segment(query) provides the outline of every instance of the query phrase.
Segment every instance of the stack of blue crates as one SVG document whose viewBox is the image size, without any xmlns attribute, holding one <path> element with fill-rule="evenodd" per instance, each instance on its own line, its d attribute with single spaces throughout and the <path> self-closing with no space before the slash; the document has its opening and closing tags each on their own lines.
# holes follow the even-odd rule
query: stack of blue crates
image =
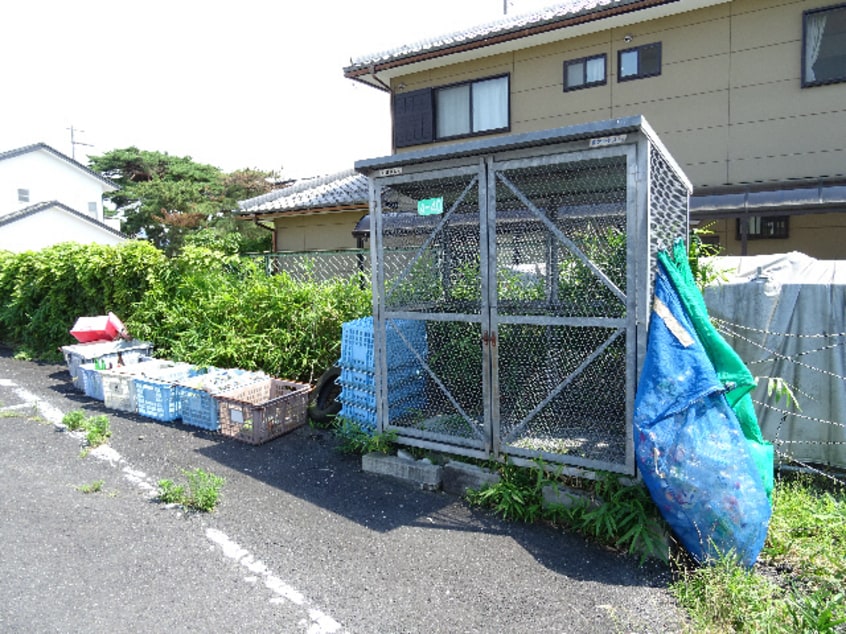
<svg viewBox="0 0 846 634">
<path fill-rule="evenodd" d="M 423 410 L 426 404 L 425 388 L 426 383 L 421 364 L 409 347 L 425 360 L 428 353 L 425 322 L 417 320 L 389 320 L 386 330 L 388 403 L 389 415 L 392 419 Z M 372 430 L 376 425 L 375 363 L 374 355 L 373 317 L 365 317 L 342 324 L 341 358 L 339 364 L 341 372 L 338 382 L 343 388 L 338 400 L 343 404 L 338 416 L 352 420 Z M 399 336 L 398 329 L 408 344 Z"/>
</svg>

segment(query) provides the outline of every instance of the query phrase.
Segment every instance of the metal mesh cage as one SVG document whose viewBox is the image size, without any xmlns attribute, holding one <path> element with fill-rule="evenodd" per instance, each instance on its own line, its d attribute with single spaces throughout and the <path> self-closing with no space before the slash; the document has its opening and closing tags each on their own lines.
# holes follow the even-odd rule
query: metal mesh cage
<svg viewBox="0 0 846 634">
<path fill-rule="evenodd" d="M 656 251 L 686 233 L 688 184 L 650 135 L 635 134 L 627 144 L 614 140 L 614 147 L 575 145 L 498 152 L 429 163 L 403 175 L 374 179 L 377 211 L 374 290 L 379 308 L 374 323 L 379 426 L 396 430 L 403 442 L 477 456 L 507 454 L 524 460 L 538 457 L 566 464 L 633 473 L 631 421 L 639 353 L 637 341 L 646 319 Z"/>
</svg>

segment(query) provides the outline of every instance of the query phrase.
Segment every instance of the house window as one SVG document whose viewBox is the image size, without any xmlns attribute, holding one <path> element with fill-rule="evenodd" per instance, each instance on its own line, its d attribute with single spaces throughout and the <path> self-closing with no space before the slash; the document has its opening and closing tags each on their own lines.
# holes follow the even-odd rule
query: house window
<svg viewBox="0 0 846 634">
<path fill-rule="evenodd" d="M 571 60 L 564 62 L 564 77 L 563 81 L 564 91 L 568 91 L 606 84 L 606 54 L 601 55 Z"/>
<path fill-rule="evenodd" d="M 661 42 L 643 45 L 638 47 L 618 51 L 618 81 L 624 81 L 660 75 L 661 71 Z"/>
<path fill-rule="evenodd" d="M 502 76 L 438 88 L 434 92 L 435 106 L 436 138 L 440 139 L 498 131 L 507 130 L 509 125 L 509 76 Z"/>
<path fill-rule="evenodd" d="M 846 3 L 831 7 L 807 11 L 803 15 L 803 49 L 802 86 L 812 86 L 846 81 Z"/>
<path fill-rule="evenodd" d="M 392 100 L 394 147 L 399 148 L 429 143 L 443 139 L 487 133 L 501 132 L 509 130 L 510 106 L 510 79 L 508 74 L 459 84 L 394 93 Z"/>
<path fill-rule="evenodd" d="M 89 202 L 88 205 L 88 210 L 89 214 L 95 217 L 97 216 L 98 208 L 98 206 L 96 202 Z"/>
<path fill-rule="evenodd" d="M 751 240 L 758 239 L 784 239 L 789 237 L 789 216 L 766 217 L 762 216 L 750 216 L 748 219 L 747 239 Z M 736 222 L 736 240 L 742 240 L 742 225 L 743 219 L 738 218 Z"/>
<path fill-rule="evenodd" d="M 18 197 L 18 202 L 29 202 L 30 198 L 30 194 L 29 189 L 22 189 L 20 187 L 17 191 Z"/>
</svg>

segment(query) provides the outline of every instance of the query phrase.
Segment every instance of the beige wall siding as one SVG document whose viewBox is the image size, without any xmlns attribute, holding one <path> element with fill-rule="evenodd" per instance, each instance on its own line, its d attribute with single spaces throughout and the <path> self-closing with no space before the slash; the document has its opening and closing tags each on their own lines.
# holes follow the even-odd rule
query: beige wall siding
<svg viewBox="0 0 846 634">
<path fill-rule="evenodd" d="M 796 251 L 812 255 L 820 259 L 846 259 L 846 242 L 842 239 L 846 232 L 846 215 L 834 213 L 814 214 L 790 217 L 789 237 L 785 239 L 760 239 L 747 241 L 747 255 L 755 255 Z M 736 219 L 705 221 L 700 224 L 719 237 L 722 250 L 721 255 L 741 255 L 741 243 L 736 236 Z"/>
<path fill-rule="evenodd" d="M 357 223 L 367 211 L 357 211 L 295 216 L 291 216 L 275 219 L 274 223 L 277 234 L 277 251 L 305 251 L 343 249 L 356 248 L 356 241 L 351 232 Z"/>
<path fill-rule="evenodd" d="M 804 179 L 846 175 L 846 83 L 802 89 L 801 84 L 802 20 L 804 10 L 835 5 L 837 0 L 738 0 L 699 10 L 459 64 L 454 64 L 399 79 L 408 89 L 437 86 L 507 72 L 511 74 L 511 132 L 526 132 L 631 115 L 644 115 L 697 187 Z M 624 82 L 617 82 L 617 51 L 653 42 L 662 43 L 662 75 Z M 566 60 L 606 53 L 608 78 L 605 86 L 563 92 L 563 65 Z"/>
</svg>

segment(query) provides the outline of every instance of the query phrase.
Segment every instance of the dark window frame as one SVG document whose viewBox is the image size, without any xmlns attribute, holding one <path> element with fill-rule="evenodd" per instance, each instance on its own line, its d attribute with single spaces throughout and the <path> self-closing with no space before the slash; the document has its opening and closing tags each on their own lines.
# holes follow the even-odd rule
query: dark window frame
<svg viewBox="0 0 846 634">
<path fill-rule="evenodd" d="M 778 239 L 789 239 L 789 216 L 774 216 L 752 215 L 748 217 L 750 224 L 746 237 L 747 240 Z M 741 227 L 742 218 L 736 218 L 736 240 L 741 241 L 743 237 Z M 759 220 L 759 226 L 753 234 L 752 230 L 752 220 Z"/>
<path fill-rule="evenodd" d="M 590 88 L 607 84 L 608 72 L 608 57 L 606 53 L 588 56 L 567 60 L 563 63 L 563 91 L 566 92 Z M 588 82 L 586 77 L 587 73 L 587 62 L 597 59 L 602 59 L 604 64 L 603 78 L 599 81 Z M 583 83 L 572 86 L 568 86 L 568 71 L 569 67 L 579 63 L 583 64 L 584 71 L 583 74 Z"/>
<path fill-rule="evenodd" d="M 433 142 L 437 142 L 463 138 L 474 137 L 505 132 L 509 132 L 511 128 L 511 109 L 510 72 L 501 74 L 478 78 L 471 80 L 436 86 L 432 88 L 433 113 Z M 472 131 L 473 117 L 473 84 L 506 78 L 506 126 L 478 131 Z M 469 86 L 469 114 L 471 130 L 469 132 L 446 136 L 438 136 L 438 123 L 437 116 L 439 91 L 446 89 L 455 88 L 462 86 Z"/>
<path fill-rule="evenodd" d="M 646 78 L 659 76 L 662 74 L 663 60 L 662 42 L 658 41 L 625 49 L 618 50 L 617 57 L 617 75 L 618 83 Z M 657 71 L 640 72 L 641 64 L 640 63 L 642 52 L 650 49 L 657 49 Z M 624 53 L 638 52 L 638 72 L 635 74 L 622 76 L 622 58 Z"/>
<path fill-rule="evenodd" d="M 837 4 L 803 11 L 802 24 L 802 46 L 801 69 L 801 84 L 803 88 L 820 86 L 846 82 L 846 71 L 841 76 L 822 80 L 808 79 L 808 68 L 806 63 L 808 51 L 808 21 L 810 17 L 823 13 L 828 13 L 838 11 L 846 11 L 846 3 Z M 844 47 L 843 56 L 846 57 L 846 49 Z"/>
</svg>

